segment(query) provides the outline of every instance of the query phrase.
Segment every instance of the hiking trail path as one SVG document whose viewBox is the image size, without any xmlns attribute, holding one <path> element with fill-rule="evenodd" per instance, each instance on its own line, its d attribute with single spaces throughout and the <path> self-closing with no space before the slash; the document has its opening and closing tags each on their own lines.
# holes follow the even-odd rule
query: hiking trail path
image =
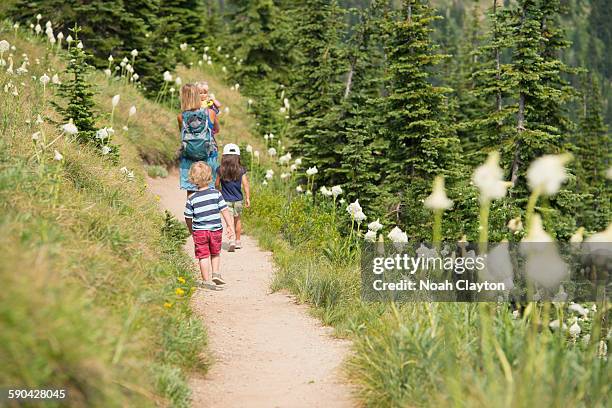
<svg viewBox="0 0 612 408">
<path fill-rule="evenodd" d="M 242 248 L 233 253 L 227 252 L 225 243 L 221 255 L 221 272 L 228 286 L 222 292 L 198 289 L 191 299 L 193 311 L 203 320 L 208 332 L 209 348 L 213 363 L 206 375 L 191 377 L 192 403 L 194 407 L 230 408 L 235 407 L 297 407 L 349 407 L 357 405 L 351 397 L 351 389 L 342 375 L 341 365 L 349 352 L 349 342 L 332 337 L 332 328 L 322 326 L 320 322 L 308 314 L 307 305 L 298 305 L 286 292 L 271 293 L 269 288 L 274 268 L 270 253 L 259 249 L 254 238 L 242 235 Z M 149 189 L 160 198 L 161 207 L 170 211 L 177 219 L 182 220 L 186 193 L 179 189 L 178 172 L 174 169 L 167 178 L 148 179 Z M 193 259 L 193 242 L 189 237 L 184 248 Z"/>
</svg>

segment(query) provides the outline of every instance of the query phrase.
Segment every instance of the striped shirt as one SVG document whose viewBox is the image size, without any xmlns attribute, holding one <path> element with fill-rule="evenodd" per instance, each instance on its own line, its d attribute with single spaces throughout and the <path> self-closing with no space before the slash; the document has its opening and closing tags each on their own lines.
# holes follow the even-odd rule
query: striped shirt
<svg viewBox="0 0 612 408">
<path fill-rule="evenodd" d="M 220 212 L 227 207 L 226 203 L 223 198 L 221 193 L 217 190 L 213 188 L 209 188 L 194 193 L 187 199 L 184 213 L 184 217 L 193 219 L 192 226 L 193 230 L 203 230 L 214 231 L 222 229 Z"/>
</svg>

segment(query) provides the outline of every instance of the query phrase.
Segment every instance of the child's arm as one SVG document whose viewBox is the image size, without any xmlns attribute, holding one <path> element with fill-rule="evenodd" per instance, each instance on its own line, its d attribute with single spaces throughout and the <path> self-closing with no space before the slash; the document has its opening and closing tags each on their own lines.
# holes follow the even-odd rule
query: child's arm
<svg viewBox="0 0 612 408">
<path fill-rule="evenodd" d="M 185 218 L 185 221 L 188 229 L 191 235 L 193 235 L 192 222 L 193 221 L 192 218 Z"/>
<path fill-rule="evenodd" d="M 192 202 L 188 198 L 186 202 L 184 213 L 184 216 L 185 222 L 189 231 L 192 236 L 193 234 L 193 227 L 192 229 L 193 220 L 192 218 L 194 214 Z"/>
<path fill-rule="evenodd" d="M 230 216 L 228 208 L 227 207 L 222 210 L 221 209 L 221 214 L 227 226 L 228 234 L 231 241 L 235 238 L 235 235 L 233 227 L 234 222 L 233 217 Z"/>
<path fill-rule="evenodd" d="M 246 174 L 244 174 L 242 178 L 242 187 L 244 192 L 245 200 L 245 206 L 246 208 L 250 207 L 250 187 L 248 179 Z"/>
<path fill-rule="evenodd" d="M 220 175 L 218 171 L 217 174 L 215 182 L 215 189 L 218 189 L 216 190 L 221 191 Z"/>
</svg>

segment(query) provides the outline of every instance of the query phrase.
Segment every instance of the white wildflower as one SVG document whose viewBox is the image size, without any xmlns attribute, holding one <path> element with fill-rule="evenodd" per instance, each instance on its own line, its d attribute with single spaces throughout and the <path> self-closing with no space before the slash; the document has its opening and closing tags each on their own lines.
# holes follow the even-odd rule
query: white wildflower
<svg viewBox="0 0 612 408">
<path fill-rule="evenodd" d="M 323 195 L 328 197 L 332 196 L 332 192 L 326 186 L 322 186 L 320 189 L 320 191 Z"/>
<path fill-rule="evenodd" d="M 310 176 L 314 175 L 318 173 L 318 170 L 316 166 L 312 166 L 314 167 L 311 167 L 306 170 L 306 174 L 309 176 Z"/>
<path fill-rule="evenodd" d="M 283 180 L 286 180 L 290 178 L 291 174 L 289 173 L 281 173 L 280 177 L 282 181 Z"/>
<path fill-rule="evenodd" d="M 399 227 L 395 226 L 388 235 L 388 237 L 392 242 L 397 243 L 406 243 L 408 242 L 408 238 L 406 233 L 402 231 Z"/>
<path fill-rule="evenodd" d="M 453 204 L 451 200 L 449 200 L 446 194 L 444 187 L 444 180 L 442 176 L 437 176 L 434 181 L 433 188 L 431 195 L 427 197 L 424 203 L 425 206 L 433 210 L 442 210 L 450 208 Z"/>
<path fill-rule="evenodd" d="M 1 54 L 9 50 L 10 48 L 10 44 L 9 42 L 5 40 L 1 40 L 0 43 L 0 54 Z"/>
<path fill-rule="evenodd" d="M 549 327 L 554 330 L 557 330 L 562 326 L 563 331 L 564 330 L 568 328 L 564 322 L 561 326 L 561 323 L 557 318 L 549 323 Z"/>
<path fill-rule="evenodd" d="M 62 126 L 62 129 L 65 133 L 70 135 L 74 135 L 78 133 L 78 129 L 77 128 L 74 124 L 71 118 L 70 121 Z"/>
<path fill-rule="evenodd" d="M 129 110 L 129 117 L 131 117 L 135 115 L 136 113 L 136 108 L 135 106 L 131 106 Z"/>
<path fill-rule="evenodd" d="M 268 155 L 271 156 L 275 156 L 277 153 L 276 149 L 273 147 L 272 147 L 268 149 Z"/>
<path fill-rule="evenodd" d="M 266 171 L 265 178 L 269 180 L 273 178 L 274 174 L 274 171 L 271 169 L 269 169 Z"/>
<path fill-rule="evenodd" d="M 57 85 L 61 84 L 61 82 L 57 73 L 52 76 L 51 81 L 53 84 Z"/>
<path fill-rule="evenodd" d="M 565 164 L 571 160 L 571 155 L 566 154 L 560 155 L 545 155 L 535 160 L 528 169 L 526 175 L 529 186 L 532 191 L 538 191 L 543 194 L 548 195 L 552 195 L 558 192 L 562 183 L 567 179 Z"/>
<path fill-rule="evenodd" d="M 102 154 L 105 155 L 109 154 L 111 152 L 111 148 L 107 146 L 103 146 L 101 150 Z"/>
<path fill-rule="evenodd" d="M 41 136 L 41 132 L 39 131 L 37 132 L 35 132 L 31 137 L 33 141 L 37 141 L 39 140 Z"/>
<path fill-rule="evenodd" d="M 109 137 L 108 131 L 107 128 L 102 128 L 96 132 L 96 138 L 101 140 L 103 141 Z"/>
<path fill-rule="evenodd" d="M 188 46 L 188 44 L 187 43 L 184 43 L 180 44 L 180 50 L 182 51 L 186 51 Z"/>
<path fill-rule="evenodd" d="M 176 86 L 180 87 L 182 84 L 182 80 L 181 78 L 177 76 L 175 80 L 175 82 Z"/>
<path fill-rule="evenodd" d="M 167 82 L 170 82 L 174 79 L 169 71 L 165 71 L 163 74 L 163 80 Z"/>
<path fill-rule="evenodd" d="M 369 242 L 375 242 L 377 237 L 377 233 L 375 231 L 369 230 L 368 231 L 364 236 L 364 239 Z"/>
<path fill-rule="evenodd" d="M 588 313 L 588 309 L 585 308 L 581 305 L 576 303 L 572 303 L 568 308 L 568 310 L 575 312 L 581 315 L 582 316 L 587 316 L 589 312 Z"/>
<path fill-rule="evenodd" d="M 512 232 L 517 233 L 523 229 L 523 226 L 520 215 L 508 221 L 507 226 Z"/>
<path fill-rule="evenodd" d="M 474 173 L 472 179 L 473 183 L 477 186 L 480 191 L 480 201 L 485 202 L 504 197 L 509 183 L 503 180 L 503 171 L 499 165 L 499 152 L 491 152 L 488 157 L 485 163 L 477 168 Z"/>
<path fill-rule="evenodd" d="M 105 75 L 108 77 L 110 77 L 112 75 L 112 71 L 111 70 L 107 68 L 107 69 L 104 70 Z"/>
<path fill-rule="evenodd" d="M 135 58 L 136 57 L 138 56 L 138 51 L 137 49 L 133 49 L 131 52 L 131 56 Z"/>
<path fill-rule="evenodd" d="M 377 232 L 383 228 L 383 226 L 380 222 L 378 218 L 377 220 L 369 223 L 368 225 L 368 229 L 372 231 Z"/>
<path fill-rule="evenodd" d="M 347 206 L 346 211 L 350 214 L 353 219 L 355 215 L 355 214 L 359 212 L 362 212 L 362 209 L 358 201 L 358 199 L 356 199 L 355 202 L 351 203 Z"/>
<path fill-rule="evenodd" d="M 354 220 L 359 224 L 366 220 L 367 217 L 366 216 L 362 210 L 358 211 L 354 214 Z"/>
<path fill-rule="evenodd" d="M 301 185 L 298 185 L 296 188 L 296 192 L 301 193 L 304 191 Z"/>
<path fill-rule="evenodd" d="M 331 191 L 334 198 L 336 198 L 341 194 L 343 193 L 341 186 L 335 185 L 337 186 L 332 186 Z"/>
<path fill-rule="evenodd" d="M 297 158 L 294 162 L 296 166 L 300 166 L 302 163 L 302 158 Z"/>
<path fill-rule="evenodd" d="M 293 172 L 297 170 L 297 166 L 295 164 L 291 164 L 293 165 L 290 165 L 290 171 Z"/>
<path fill-rule="evenodd" d="M 48 84 L 50 80 L 50 78 L 45 72 L 39 79 L 40 82 L 44 85 Z"/>
<path fill-rule="evenodd" d="M 83 49 L 83 44 L 80 40 L 78 44 L 77 43 L 77 48 L 79 49 Z"/>
<path fill-rule="evenodd" d="M 253 152 L 253 148 L 249 143 L 246 147 L 246 151 L 247 153 L 251 153 Z"/>
<path fill-rule="evenodd" d="M 120 100 L 120 96 L 119 94 L 112 96 L 112 107 L 114 108 L 119 104 Z"/>
<path fill-rule="evenodd" d="M 581 333 L 581 329 L 576 320 L 570 327 L 569 330 L 569 334 L 573 337 L 575 338 L 576 337 Z"/>
<path fill-rule="evenodd" d="M 54 159 L 55 161 L 59 161 L 63 160 L 63 156 L 59 151 L 55 150 L 54 153 Z"/>
</svg>

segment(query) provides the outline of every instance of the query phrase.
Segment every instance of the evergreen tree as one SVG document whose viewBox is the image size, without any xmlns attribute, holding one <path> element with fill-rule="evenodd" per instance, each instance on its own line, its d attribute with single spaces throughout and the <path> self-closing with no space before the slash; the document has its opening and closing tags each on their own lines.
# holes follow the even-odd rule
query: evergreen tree
<svg viewBox="0 0 612 408">
<path fill-rule="evenodd" d="M 338 134 L 328 127 L 337 119 L 336 112 L 332 108 L 338 104 L 342 97 L 343 87 L 341 77 L 346 71 L 340 40 L 344 27 L 341 11 L 335 0 L 315 0 L 299 7 L 296 14 L 300 16 L 300 20 L 296 21 L 295 34 L 296 42 L 295 46 L 299 59 L 292 73 L 291 99 L 294 103 L 291 132 L 297 143 L 292 147 L 295 153 L 303 156 L 305 166 L 316 166 L 321 169 L 318 179 L 326 183 L 335 184 L 337 170 L 341 162 L 341 154 L 342 144 Z"/>
<path fill-rule="evenodd" d="M 230 37 L 233 43 L 234 56 L 242 60 L 242 64 L 234 66 L 234 77 L 242 84 L 248 85 L 252 81 L 269 80 L 275 82 L 287 82 L 287 70 L 291 63 L 291 51 L 288 46 L 287 35 L 288 29 L 287 20 L 280 11 L 278 6 L 271 0 L 233 0 L 233 11 L 231 15 Z"/>
<path fill-rule="evenodd" d="M 164 44 L 168 44 L 179 56 L 179 45 L 185 43 L 190 47 L 195 47 L 199 52 L 203 48 L 207 41 L 206 28 L 202 17 L 206 15 L 206 10 L 201 0 L 164 0 L 159 10 L 159 34 L 160 38 L 165 39 Z"/>
<path fill-rule="evenodd" d="M 66 69 L 67 79 L 58 86 L 57 94 L 61 97 L 62 101 L 53 101 L 52 104 L 60 114 L 65 122 L 72 121 L 78 130 L 76 137 L 79 142 L 97 147 L 98 152 L 107 141 L 96 137 L 96 126 L 97 116 L 94 110 L 95 103 L 93 86 L 88 81 L 87 77 L 91 74 L 92 68 L 87 62 L 88 57 L 84 50 L 78 47 L 73 46 L 65 57 L 67 65 Z M 78 42 L 80 28 L 76 27 L 70 30 L 73 37 Z M 117 151 L 117 146 L 109 146 L 111 149 L 110 155 L 116 157 Z"/>
<path fill-rule="evenodd" d="M 382 212 L 379 206 L 383 200 L 383 193 L 380 187 L 382 170 L 381 165 L 381 153 L 385 145 L 381 142 L 379 129 L 382 125 L 380 109 L 383 69 L 382 47 L 378 46 L 383 42 L 381 26 L 385 2 L 375 0 L 365 9 L 358 12 L 359 19 L 348 45 L 349 72 L 346 76 L 343 99 L 338 108 L 338 119 L 335 124 L 343 143 L 341 164 L 336 176 L 345 189 L 347 199 L 352 201 L 358 199 L 369 214 Z"/>
<path fill-rule="evenodd" d="M 387 48 L 389 80 L 389 95 L 386 99 L 385 113 L 386 117 L 384 136 L 388 143 L 384 164 L 386 188 L 397 193 L 396 201 L 405 204 L 402 217 L 413 236 L 423 236 L 423 226 L 430 217 L 420 203 L 430 191 L 433 178 L 437 175 L 446 175 L 448 185 L 452 189 L 461 168 L 459 141 L 448 122 L 447 100 L 445 96 L 450 89 L 432 85 L 431 70 L 448 56 L 437 53 L 437 46 L 430 41 L 431 23 L 438 18 L 427 3 L 419 0 L 405 0 L 399 13 L 387 22 L 389 37 Z"/>
</svg>

